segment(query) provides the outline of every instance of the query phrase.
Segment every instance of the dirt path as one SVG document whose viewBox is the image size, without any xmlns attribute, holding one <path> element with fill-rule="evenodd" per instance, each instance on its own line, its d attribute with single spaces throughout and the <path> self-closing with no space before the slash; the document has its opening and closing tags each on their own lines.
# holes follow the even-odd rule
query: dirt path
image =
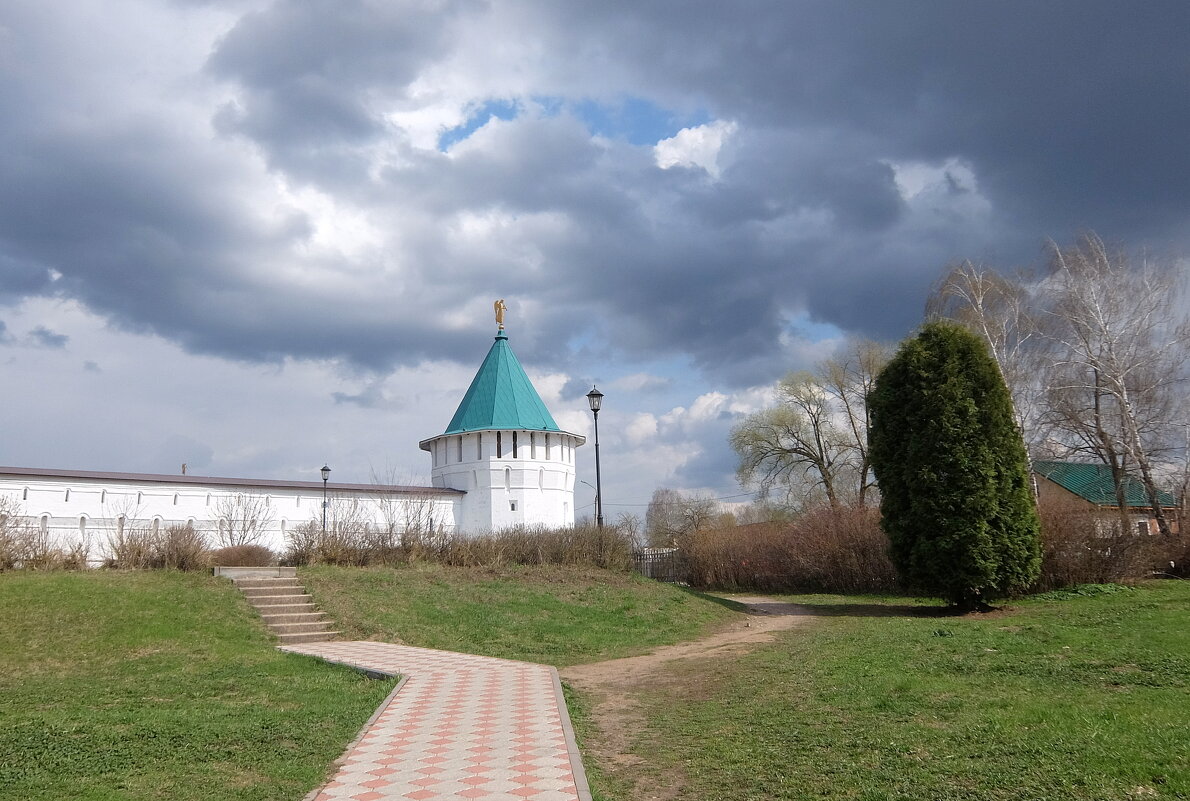
<svg viewBox="0 0 1190 801">
<path fill-rule="evenodd" d="M 744 653 L 763 643 L 772 641 L 776 633 L 809 622 L 814 614 L 803 607 L 758 596 L 732 597 L 749 608 L 747 616 L 714 634 L 699 640 L 662 647 L 650 654 L 570 667 L 560 671 L 562 679 L 594 700 L 592 718 L 598 734 L 584 743 L 584 750 L 604 773 L 632 787 L 631 798 L 638 801 L 662 801 L 677 797 L 683 778 L 672 773 L 659 778 L 642 769 L 645 759 L 632 751 L 635 733 L 641 730 L 644 717 L 634 693 L 641 688 L 659 689 L 673 681 L 664 666 L 676 660 L 716 659 Z"/>
</svg>

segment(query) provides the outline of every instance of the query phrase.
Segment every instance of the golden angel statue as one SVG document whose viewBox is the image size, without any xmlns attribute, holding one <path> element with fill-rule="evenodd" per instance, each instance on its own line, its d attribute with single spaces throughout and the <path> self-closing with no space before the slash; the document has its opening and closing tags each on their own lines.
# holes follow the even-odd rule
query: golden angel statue
<svg viewBox="0 0 1190 801">
<path fill-rule="evenodd" d="M 494 306 L 495 318 L 500 330 L 504 330 L 504 314 L 507 309 L 504 299 L 500 299 L 494 302 Z"/>
</svg>

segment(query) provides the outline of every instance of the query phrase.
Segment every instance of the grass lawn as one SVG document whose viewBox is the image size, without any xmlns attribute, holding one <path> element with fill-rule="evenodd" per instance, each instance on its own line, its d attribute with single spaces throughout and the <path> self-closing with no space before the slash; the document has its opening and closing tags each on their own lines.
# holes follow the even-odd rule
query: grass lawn
<svg viewBox="0 0 1190 801">
<path fill-rule="evenodd" d="M 778 642 L 740 658 L 672 665 L 672 683 L 641 695 L 650 721 L 633 749 L 647 758 L 647 769 L 684 779 L 681 799 L 917 799 L 1011 800 L 1190 798 L 1190 582 L 1163 582 L 1096 595 L 1019 601 L 1003 612 L 961 617 L 879 617 L 859 604 L 913 604 L 913 600 L 798 596 L 789 600 L 818 606 L 824 614 L 809 625 L 783 633 Z M 596 788 L 604 799 L 628 797 L 615 783 Z"/>
<path fill-rule="evenodd" d="M 7 573 L 0 580 L 0 799 L 75 799 L 298 799 L 324 780 L 329 767 L 395 683 L 369 680 L 355 672 L 278 652 L 253 611 L 229 582 L 204 575 L 156 571 L 155 572 Z"/>
<path fill-rule="evenodd" d="M 348 639 L 371 639 L 563 666 L 647 652 L 656 646 L 696 638 L 713 626 L 737 614 L 732 609 L 680 588 L 653 582 L 634 575 L 586 568 L 554 567 L 452 568 L 429 563 L 395 568 L 303 568 L 298 575 Z"/>
</svg>

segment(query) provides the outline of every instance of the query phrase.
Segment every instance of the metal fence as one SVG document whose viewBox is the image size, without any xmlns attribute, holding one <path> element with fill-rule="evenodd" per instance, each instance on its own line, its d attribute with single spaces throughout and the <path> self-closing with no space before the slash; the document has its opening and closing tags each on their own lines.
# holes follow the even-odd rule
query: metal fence
<svg viewBox="0 0 1190 801">
<path fill-rule="evenodd" d="M 645 548 L 633 552 L 634 568 L 643 576 L 662 582 L 684 584 L 688 583 L 689 573 L 687 561 L 684 554 L 678 548 Z"/>
</svg>

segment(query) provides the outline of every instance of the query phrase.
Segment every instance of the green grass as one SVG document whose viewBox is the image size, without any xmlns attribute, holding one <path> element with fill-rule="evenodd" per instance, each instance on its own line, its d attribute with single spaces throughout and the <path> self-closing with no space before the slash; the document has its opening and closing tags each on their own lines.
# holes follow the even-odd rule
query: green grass
<svg viewBox="0 0 1190 801">
<path fill-rule="evenodd" d="M 12 573 L 0 575 L 0 796 L 5 799 L 298 799 L 325 779 L 329 767 L 393 686 L 393 682 L 369 680 L 352 671 L 277 652 L 255 613 L 229 582 L 203 575 L 153 571 L 124 573 L 94 571 L 85 573 Z"/>
<path fill-rule="evenodd" d="M 406 644 L 563 666 L 646 652 L 659 645 L 695 638 L 736 613 L 731 609 L 687 590 L 646 580 L 634 575 L 587 568 L 555 567 L 456 568 L 424 564 L 393 568 L 304 568 L 299 575 L 321 607 L 333 618 L 346 637 L 402 642 Z"/>
<path fill-rule="evenodd" d="M 960 617 L 874 617 L 864 604 L 913 604 L 913 600 L 798 596 L 791 600 L 817 605 L 825 615 L 742 658 L 672 665 L 672 684 L 641 696 L 651 722 L 635 746 L 638 754 L 648 754 L 651 770 L 685 776 L 682 799 L 962 799 L 966 800 L 1190 798 L 1190 582 L 1165 582 L 1125 591 L 1101 591 L 1017 602 L 1004 612 Z"/>
</svg>

